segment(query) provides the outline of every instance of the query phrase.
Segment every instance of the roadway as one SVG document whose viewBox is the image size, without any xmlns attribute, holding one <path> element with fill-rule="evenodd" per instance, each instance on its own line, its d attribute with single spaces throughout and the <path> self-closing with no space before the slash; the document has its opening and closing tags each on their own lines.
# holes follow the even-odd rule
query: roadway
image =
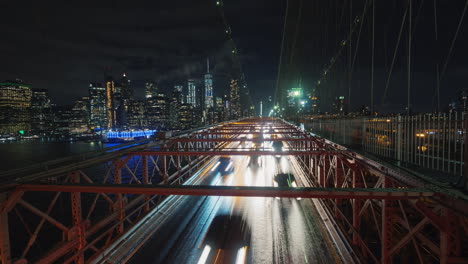
<svg viewBox="0 0 468 264">
<path fill-rule="evenodd" d="M 146 223 L 147 231 L 153 233 L 142 247 L 132 256 L 124 254 L 117 258 L 113 257 L 111 261 L 135 263 L 329 263 L 339 263 L 341 260 L 311 199 L 248 197 L 217 197 L 171 196 Z M 271 156 L 259 157 L 259 166 L 249 165 L 250 156 L 231 156 L 232 166 L 226 174 L 220 172 L 226 170 L 215 159 L 197 174 L 190 184 L 237 186 L 274 186 L 273 176 L 278 172 L 293 173 L 297 179 L 297 186 L 304 186 L 300 180 L 301 177 L 291 164 L 289 155 L 278 158 Z M 230 144 L 230 147 L 250 147 L 248 142 L 244 144 L 236 142 Z"/>
</svg>

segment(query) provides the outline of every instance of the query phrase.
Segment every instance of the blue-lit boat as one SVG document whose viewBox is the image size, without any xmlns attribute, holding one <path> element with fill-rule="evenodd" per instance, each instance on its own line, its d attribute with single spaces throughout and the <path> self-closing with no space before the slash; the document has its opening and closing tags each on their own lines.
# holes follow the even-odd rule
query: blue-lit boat
<svg viewBox="0 0 468 264">
<path fill-rule="evenodd" d="M 104 138 L 103 136 L 103 141 L 105 142 L 109 142 L 118 143 L 136 141 L 145 139 L 149 138 L 154 135 L 154 133 L 158 131 L 156 130 L 140 130 L 136 131 L 110 131 L 106 132 Z"/>
</svg>

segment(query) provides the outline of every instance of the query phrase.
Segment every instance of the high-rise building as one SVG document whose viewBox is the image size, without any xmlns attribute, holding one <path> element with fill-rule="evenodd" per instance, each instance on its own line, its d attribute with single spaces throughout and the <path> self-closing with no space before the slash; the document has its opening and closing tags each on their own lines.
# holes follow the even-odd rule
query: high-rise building
<svg viewBox="0 0 468 264">
<path fill-rule="evenodd" d="M 131 80 L 128 79 L 126 73 L 123 73 L 121 80 L 121 95 L 123 100 L 129 100 L 133 98 L 133 89 L 131 85 Z"/>
<path fill-rule="evenodd" d="M 88 105 L 89 97 L 82 97 L 74 103 L 71 109 L 71 115 L 69 125 L 69 131 L 70 135 L 79 136 L 85 133 L 89 132 L 88 119 L 89 114 L 88 113 Z"/>
<path fill-rule="evenodd" d="M 204 77 L 205 91 L 204 97 L 205 103 L 205 109 L 209 109 L 213 108 L 214 104 L 213 99 L 213 77 L 209 72 L 209 59 L 207 59 L 207 75 L 206 73 Z"/>
<path fill-rule="evenodd" d="M 193 108 L 195 108 L 198 106 L 197 103 L 197 97 L 195 81 L 194 79 L 189 79 L 188 82 L 188 86 L 187 84 L 188 90 L 187 99 L 187 103 L 192 105 Z"/>
<path fill-rule="evenodd" d="M 333 113 L 342 115 L 347 113 L 346 105 L 345 96 L 337 96 L 339 97 L 335 97 L 332 107 L 333 111 Z"/>
<path fill-rule="evenodd" d="M 169 113 L 169 127 L 172 129 L 180 129 L 179 117 L 180 113 L 180 107 L 182 103 L 182 94 L 180 90 L 176 87 L 175 87 L 168 102 L 169 103 L 168 107 Z"/>
<path fill-rule="evenodd" d="M 107 129 L 111 130 L 116 128 L 116 122 L 115 101 L 115 84 L 112 77 L 107 77 L 106 84 L 105 82 L 106 94 L 106 107 L 107 115 L 106 113 L 107 125 Z"/>
<path fill-rule="evenodd" d="M 241 115 L 240 101 L 240 97 L 238 81 L 233 79 L 230 84 L 230 99 L 229 97 L 230 105 L 230 113 L 229 115 L 230 119 L 236 119 L 240 117 Z"/>
<path fill-rule="evenodd" d="M 194 123 L 193 109 L 191 104 L 188 104 L 184 103 L 180 105 L 179 116 L 178 115 L 179 121 L 179 125 L 181 130 L 187 130 L 192 128 Z"/>
<path fill-rule="evenodd" d="M 315 86 L 312 90 L 312 92 L 310 94 L 310 113 L 313 114 L 318 114 L 320 112 L 319 105 L 319 100 L 317 94 L 317 92 Z"/>
<path fill-rule="evenodd" d="M 105 129 L 107 126 L 106 95 L 106 88 L 99 83 L 90 83 L 88 91 L 89 91 L 89 105 L 90 111 L 89 109 L 90 117 L 89 115 L 90 122 L 90 126 L 92 130 L 99 131 Z"/>
<path fill-rule="evenodd" d="M 30 111 L 31 107 L 32 91 L 30 86 L 25 84 L 20 79 L 15 81 L 10 81 L 0 82 L 0 134 L 13 134 L 29 132 L 30 130 Z"/>
<path fill-rule="evenodd" d="M 52 131 L 51 136 L 57 138 L 67 138 L 70 134 L 70 126 L 72 118 L 72 106 L 56 106 L 54 107 L 53 108 L 53 114 L 54 116 L 53 127 Z"/>
<path fill-rule="evenodd" d="M 167 128 L 168 124 L 168 120 L 167 115 L 168 117 L 167 104 L 167 99 L 164 94 L 159 94 L 151 98 L 146 101 L 146 115 L 148 126 L 148 128 L 153 129 L 163 129 Z"/>
<path fill-rule="evenodd" d="M 53 119 L 51 101 L 47 89 L 32 89 L 31 110 L 31 133 L 35 135 L 47 136 L 50 131 Z"/>
<path fill-rule="evenodd" d="M 135 129 L 139 130 L 143 129 L 147 127 L 147 121 L 145 117 L 145 103 L 142 101 L 136 100 L 132 100 L 130 103 L 128 111 L 128 125 L 130 129 Z"/>
<path fill-rule="evenodd" d="M 222 110 L 224 107 L 223 98 L 221 97 L 217 97 L 215 98 L 216 100 L 215 99 L 216 104 L 215 105 L 217 110 Z"/>
<path fill-rule="evenodd" d="M 215 100 L 215 121 L 213 122 L 220 122 L 224 121 L 226 117 L 225 115 L 226 109 L 226 105 L 222 97 L 216 97 Z"/>
<path fill-rule="evenodd" d="M 145 84 L 145 98 L 148 99 L 154 97 L 156 97 L 158 93 L 158 90 L 156 85 L 155 82 L 151 81 L 147 81 Z"/>
<path fill-rule="evenodd" d="M 186 96 L 184 96 L 183 86 L 181 85 L 175 85 L 174 88 L 174 90 L 178 91 L 179 93 L 180 91 L 181 99 L 181 103 L 185 103 L 186 101 Z"/>
<path fill-rule="evenodd" d="M 174 88 L 174 90 L 180 92 L 182 95 L 183 90 L 183 86 L 181 85 L 175 85 Z"/>
<path fill-rule="evenodd" d="M 124 72 L 123 75 L 118 86 L 117 84 L 114 96 L 116 116 L 116 125 L 118 129 L 123 130 L 128 129 L 128 110 L 130 102 L 133 98 L 133 90 L 131 86 L 131 81 L 127 77 Z"/>
</svg>

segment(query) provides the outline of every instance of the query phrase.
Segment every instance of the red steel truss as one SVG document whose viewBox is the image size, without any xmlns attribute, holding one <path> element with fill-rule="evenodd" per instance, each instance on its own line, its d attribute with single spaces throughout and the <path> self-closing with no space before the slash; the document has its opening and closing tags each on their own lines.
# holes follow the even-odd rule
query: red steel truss
<svg viewBox="0 0 468 264">
<path fill-rule="evenodd" d="M 13 175 L 0 194 L 0 263 L 86 263 L 96 258 L 169 195 L 208 195 L 318 198 L 344 239 L 348 241 L 357 259 L 364 263 L 407 263 L 411 261 L 422 263 L 462 263 L 467 261 L 468 229 L 468 209 L 466 201 L 458 197 L 458 193 L 443 186 L 424 181 L 375 162 L 324 139 L 313 137 L 281 119 L 256 118 L 221 124 L 205 129 L 119 151 L 110 151 L 48 170 L 25 174 Z M 308 187 L 294 188 L 248 187 L 224 187 L 184 185 L 200 171 L 206 170 L 211 161 L 222 155 L 288 155 L 293 157 L 293 166 L 303 173 L 301 180 Z M 274 152 L 260 143 L 265 141 L 284 141 L 287 145 L 287 152 Z M 253 142 L 250 147 L 232 149 L 230 143 L 235 142 Z"/>
</svg>

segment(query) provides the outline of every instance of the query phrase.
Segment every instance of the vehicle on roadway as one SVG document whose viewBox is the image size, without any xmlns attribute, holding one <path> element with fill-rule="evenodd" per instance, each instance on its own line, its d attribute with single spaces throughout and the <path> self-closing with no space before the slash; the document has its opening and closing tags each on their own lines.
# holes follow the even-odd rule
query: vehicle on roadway
<svg viewBox="0 0 468 264">
<path fill-rule="evenodd" d="M 281 141 L 274 141 L 272 144 L 273 149 L 275 152 L 279 152 L 283 151 L 283 142 Z"/>
<path fill-rule="evenodd" d="M 237 214 L 231 215 L 217 215 L 212 221 L 203 241 L 202 246 L 203 250 L 199 258 L 198 263 L 202 264 L 207 263 L 249 263 L 249 249 L 251 232 L 249 226 L 242 216 Z"/>
<path fill-rule="evenodd" d="M 240 146 L 245 146 L 246 145 L 246 141 L 247 137 L 246 136 L 242 136 L 238 138 L 241 140 L 240 144 L 242 145 Z"/>
<path fill-rule="evenodd" d="M 260 157 L 259 155 L 250 155 L 250 157 L 248 165 L 250 167 L 256 168 L 261 166 Z M 253 151 L 260 151 L 260 147 L 255 145 L 250 149 Z"/>
<path fill-rule="evenodd" d="M 217 171 L 224 175 L 231 173 L 234 169 L 234 165 L 232 160 L 231 157 L 227 156 L 221 156 L 217 162 L 212 168 L 211 171 Z"/>
<path fill-rule="evenodd" d="M 273 151 L 276 152 L 282 152 L 283 150 L 283 142 L 281 141 L 274 141 L 272 144 Z M 281 155 L 276 155 L 274 156 L 278 159 L 281 158 Z"/>
<path fill-rule="evenodd" d="M 279 173 L 274 176 L 273 181 L 274 187 L 291 187 L 296 188 L 298 187 L 294 175 L 290 173 Z M 301 200 L 301 198 L 296 198 L 297 200 Z M 281 199 L 278 197 L 276 197 L 276 199 Z"/>
</svg>

